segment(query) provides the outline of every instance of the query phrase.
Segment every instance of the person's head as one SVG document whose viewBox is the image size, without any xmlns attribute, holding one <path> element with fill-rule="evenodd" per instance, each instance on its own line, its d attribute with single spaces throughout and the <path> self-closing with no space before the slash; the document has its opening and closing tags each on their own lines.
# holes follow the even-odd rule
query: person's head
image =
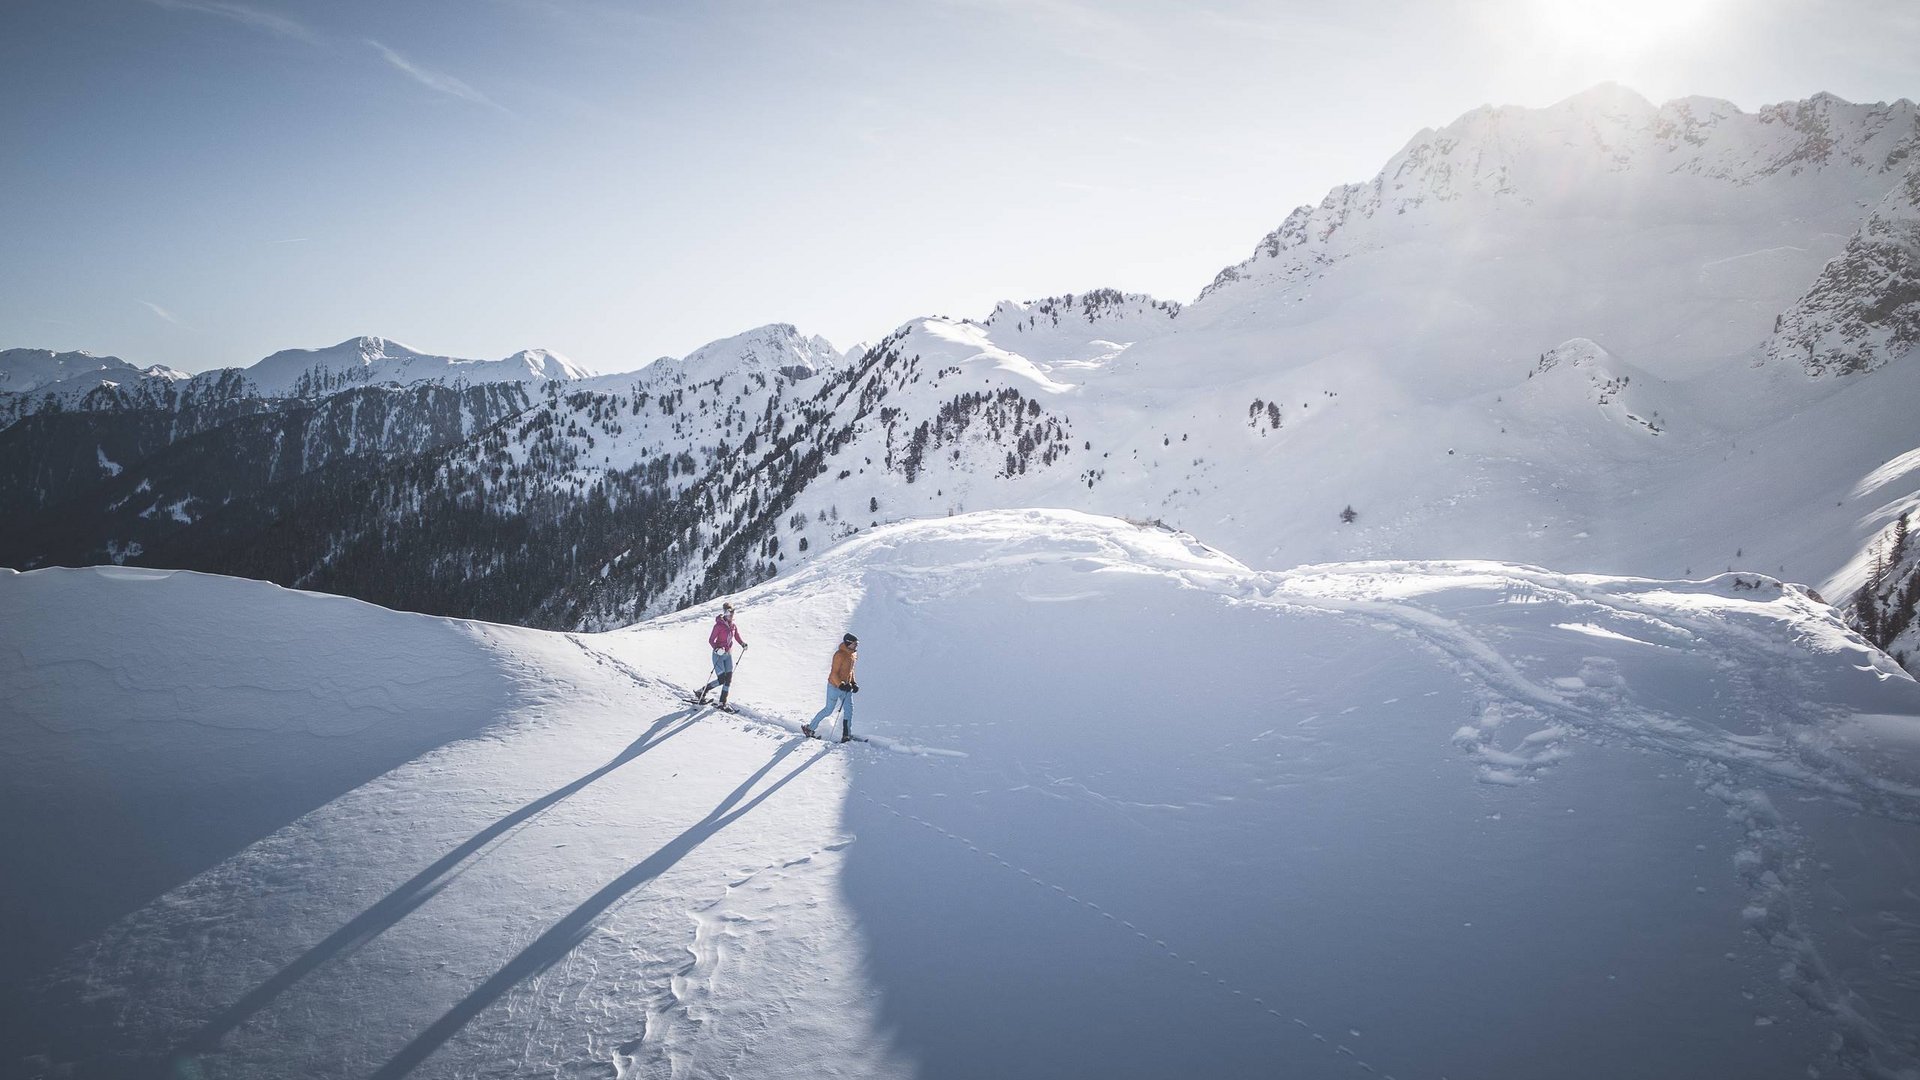
<svg viewBox="0 0 1920 1080">
<path fill-rule="evenodd" d="M 857 637 L 853 633 L 848 633 L 843 636 L 843 647 L 851 651 L 857 651 L 858 643 Z"/>
<path fill-rule="evenodd" d="M 722 610 L 722 616 L 730 620 L 734 615 L 734 605 L 730 602 L 724 602 Z"/>
</svg>

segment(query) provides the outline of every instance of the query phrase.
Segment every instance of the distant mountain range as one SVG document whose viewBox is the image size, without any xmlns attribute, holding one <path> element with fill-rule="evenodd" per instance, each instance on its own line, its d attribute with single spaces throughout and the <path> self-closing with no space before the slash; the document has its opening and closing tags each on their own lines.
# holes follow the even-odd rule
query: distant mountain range
<svg viewBox="0 0 1920 1080">
<path fill-rule="evenodd" d="M 768 325 L 630 373 L 597 376 L 540 349 L 489 362 L 429 356 L 377 337 L 273 354 L 252 367 L 192 375 L 81 354 L 10 350 L 0 364 L 0 563 L 18 567 L 119 561 L 245 574 L 418 610 L 561 628 L 614 626 L 757 582 L 876 522 L 986 508 L 1048 505 L 1169 522 L 1258 567 L 1365 558 L 1492 557 L 1570 570 L 1686 577 L 1737 568 L 1803 580 L 1842 601 L 1870 577 L 1871 547 L 1920 496 L 1920 168 L 1920 111 L 1910 102 L 1858 105 L 1824 94 L 1751 112 L 1705 97 L 1657 105 L 1614 85 L 1542 109 L 1484 108 L 1416 137 L 1374 177 L 1297 210 L 1186 305 L 1104 289 L 1000 306 L 976 319 L 914 318 L 875 345 L 845 350 L 786 325 Z"/>
</svg>

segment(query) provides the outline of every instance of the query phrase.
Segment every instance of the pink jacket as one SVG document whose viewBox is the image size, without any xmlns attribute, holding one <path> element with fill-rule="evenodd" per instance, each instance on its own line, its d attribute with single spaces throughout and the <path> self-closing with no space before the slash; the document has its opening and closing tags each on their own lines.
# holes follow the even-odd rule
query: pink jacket
<svg viewBox="0 0 1920 1080">
<path fill-rule="evenodd" d="M 730 649 L 733 643 L 737 643 L 744 647 L 746 643 L 740 636 L 734 623 L 723 614 L 717 617 L 714 626 L 709 635 L 709 643 L 711 648 L 717 651 Z"/>
</svg>

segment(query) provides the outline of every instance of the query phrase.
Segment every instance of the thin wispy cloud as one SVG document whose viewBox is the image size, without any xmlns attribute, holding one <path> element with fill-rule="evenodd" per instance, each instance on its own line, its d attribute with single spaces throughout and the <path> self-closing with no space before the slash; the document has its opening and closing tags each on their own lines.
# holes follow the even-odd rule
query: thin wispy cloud
<svg viewBox="0 0 1920 1080">
<path fill-rule="evenodd" d="M 396 51 L 376 40 L 368 39 L 367 43 L 381 54 L 389 64 L 424 86 L 434 91 L 504 112 L 508 111 L 480 91 L 456 77 L 420 66 Z"/>
<path fill-rule="evenodd" d="M 184 328 L 190 328 L 168 310 L 158 304 L 145 300 L 138 300 L 137 302 L 149 309 L 153 314 L 170 324 Z"/>
<path fill-rule="evenodd" d="M 191 12 L 221 17 L 273 35 L 314 44 L 319 44 L 319 36 L 304 23 L 294 18 L 247 5 L 221 0 L 146 0 L 150 4 L 167 10 Z"/>
</svg>

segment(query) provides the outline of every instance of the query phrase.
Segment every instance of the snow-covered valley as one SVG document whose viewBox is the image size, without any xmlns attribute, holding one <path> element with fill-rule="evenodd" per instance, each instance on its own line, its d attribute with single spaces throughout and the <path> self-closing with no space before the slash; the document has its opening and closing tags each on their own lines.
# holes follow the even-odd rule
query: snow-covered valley
<svg viewBox="0 0 1920 1080">
<path fill-rule="evenodd" d="M 8 1059 L 27 1075 L 123 1075 L 175 1066 L 203 1076 L 845 1075 L 1912 1076 L 1920 1065 L 1920 844 L 1920 686 L 1798 589 L 1749 572 L 1688 582 L 1578 576 L 1491 562 L 1374 562 L 1256 571 L 1182 534 L 1064 511 L 999 511 L 871 529 L 799 570 L 734 597 L 745 639 L 735 716 L 687 707 L 679 691 L 704 679 L 706 606 L 601 634 L 566 634 L 429 618 L 232 579 L 120 567 L 0 576 L 0 686 L 11 706 L 3 791 L 27 804 L 68 792 L 128 792 L 8 815 L 10 874 L 4 900 L 60 946 L 51 976 L 7 993 L 32 1005 L 8 1031 Z M 833 746 L 796 735 L 818 706 L 828 652 L 847 629 L 862 641 L 855 729 L 873 741 Z M 175 857 L 92 911 L 40 887 L 80 850 L 105 867 L 157 850 Z M 225 804 L 219 833 L 194 827 L 200 794 L 220 785 L 275 795 Z"/>
</svg>

